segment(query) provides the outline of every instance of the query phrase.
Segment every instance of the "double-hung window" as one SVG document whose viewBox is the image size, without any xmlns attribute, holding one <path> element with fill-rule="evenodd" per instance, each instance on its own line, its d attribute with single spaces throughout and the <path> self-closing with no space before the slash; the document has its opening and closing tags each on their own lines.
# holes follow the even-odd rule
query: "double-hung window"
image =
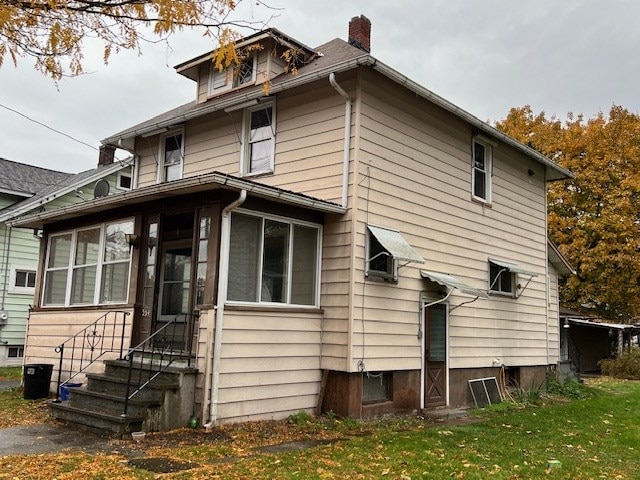
<svg viewBox="0 0 640 480">
<path fill-rule="evenodd" d="M 166 133 L 160 137 L 160 147 L 158 171 L 158 179 L 159 183 L 172 181 L 182 178 L 184 153 L 184 136 L 182 130 L 176 130 Z"/>
<path fill-rule="evenodd" d="M 314 306 L 318 304 L 320 233 L 320 226 L 274 217 L 263 217 L 250 214 L 233 213 L 231 221 L 228 286 L 228 301 L 259 303 L 269 303 Z"/>
<path fill-rule="evenodd" d="M 125 238 L 125 234 L 133 233 L 133 220 L 129 219 L 75 230 L 50 236 L 46 263 L 43 302 L 44 306 L 94 305 L 98 304 L 123 303 L 127 302 L 130 265 L 130 247 Z"/>
<path fill-rule="evenodd" d="M 245 109 L 243 120 L 243 128 L 241 162 L 241 173 L 244 175 L 250 175 L 273 172 L 274 168 L 275 140 L 275 104 L 272 102 Z"/>
<path fill-rule="evenodd" d="M 473 161 L 472 168 L 472 197 L 486 203 L 491 203 L 492 175 L 492 145 L 475 137 L 473 141 L 472 152 L 472 157 Z"/>
</svg>

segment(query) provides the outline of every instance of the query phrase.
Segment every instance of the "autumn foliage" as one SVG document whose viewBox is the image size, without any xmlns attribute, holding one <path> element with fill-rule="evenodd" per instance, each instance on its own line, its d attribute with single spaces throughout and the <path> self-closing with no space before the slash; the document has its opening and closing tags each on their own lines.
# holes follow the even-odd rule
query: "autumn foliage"
<svg viewBox="0 0 640 480">
<path fill-rule="evenodd" d="M 199 27 L 204 35 L 210 35 L 217 40 L 228 38 L 235 27 L 251 26 L 253 22 L 229 20 L 229 16 L 240 0 L 0 0 L 0 66 L 7 58 L 16 63 L 21 56 L 35 59 L 35 68 L 56 80 L 65 75 L 76 75 L 83 72 L 83 44 L 90 39 L 95 39 L 103 45 L 102 57 L 106 64 L 112 54 L 122 50 L 140 50 L 141 40 L 158 41 L 185 27 Z"/>
<path fill-rule="evenodd" d="M 601 113 L 590 119 L 569 114 L 564 122 L 555 117 L 547 118 L 544 112 L 535 114 L 529 106 L 511 109 L 506 119 L 496 124 L 497 128 L 534 148 L 574 173 L 575 179 L 551 183 L 548 190 L 549 233 L 579 274 L 565 280 L 561 290 L 561 303 L 574 308 L 590 307 L 602 317 L 621 322 L 628 322 L 640 316 L 640 117 L 619 106 L 612 107 L 608 115 Z"/>
</svg>

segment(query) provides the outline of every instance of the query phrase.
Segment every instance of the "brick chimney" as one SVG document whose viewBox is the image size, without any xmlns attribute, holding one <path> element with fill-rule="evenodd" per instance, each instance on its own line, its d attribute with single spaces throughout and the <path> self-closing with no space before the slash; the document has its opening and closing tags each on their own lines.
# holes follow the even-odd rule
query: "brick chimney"
<svg viewBox="0 0 640 480">
<path fill-rule="evenodd" d="M 352 17 L 349 23 L 348 43 L 369 53 L 370 51 L 371 23 L 369 19 L 363 15 L 358 16 L 360 17 Z"/>
<path fill-rule="evenodd" d="M 116 147 L 111 145 L 101 145 L 99 148 L 99 153 L 98 166 L 109 165 L 114 162 L 114 156 Z"/>
</svg>

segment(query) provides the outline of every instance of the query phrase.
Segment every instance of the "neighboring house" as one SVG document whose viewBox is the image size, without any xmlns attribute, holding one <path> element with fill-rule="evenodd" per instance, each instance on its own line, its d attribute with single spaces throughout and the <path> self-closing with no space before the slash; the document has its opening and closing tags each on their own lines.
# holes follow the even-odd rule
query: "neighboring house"
<svg viewBox="0 0 640 480">
<path fill-rule="evenodd" d="M 55 345 L 112 309 L 130 313 L 123 331 L 125 347 L 136 345 L 168 323 L 193 334 L 192 356 L 197 367 L 195 395 L 183 406 L 207 424 L 285 417 L 297 411 L 328 411 L 356 417 L 473 402 L 467 380 L 499 375 L 502 366 L 524 387 L 544 381 L 546 370 L 559 362 L 557 281 L 547 242 L 546 182 L 569 178 L 571 173 L 395 71 L 369 54 L 370 24 L 364 16 L 350 21 L 349 43 L 337 38 L 312 49 L 272 28 L 238 42 L 239 49 L 256 44 L 238 69 L 220 73 L 212 67 L 209 53 L 177 66 L 178 73 L 195 81 L 196 100 L 102 140 L 105 148 L 126 147 L 135 157 L 134 190 L 54 212 L 42 212 L 14 222 L 14 226 L 44 229 L 44 242 L 26 352 L 27 362 L 56 362 Z M 297 74 L 284 73 L 284 58 L 296 58 Z M 86 250 L 116 254 L 78 255 Z"/>
<path fill-rule="evenodd" d="M 22 363 L 24 348 L 25 330 L 29 307 L 33 301 L 40 240 L 33 237 L 32 231 L 13 231 L 0 221 L 0 366 L 17 365 Z M 0 218 L 6 219 L 6 212 L 40 192 L 69 177 L 71 174 L 38 167 L 0 158 Z"/>
<path fill-rule="evenodd" d="M 11 228 L 7 223 L 27 214 L 35 212 L 46 212 L 76 204 L 93 197 L 94 184 L 101 180 L 108 183 L 118 192 L 117 185 L 131 185 L 131 167 L 115 163 L 77 174 L 65 173 L 19 163 L 0 158 L 0 287 L 1 291 L 0 316 L 0 366 L 22 364 L 23 360 L 24 345 L 29 309 L 34 303 L 34 295 L 37 282 L 38 259 L 42 232 L 38 229 Z"/>
</svg>

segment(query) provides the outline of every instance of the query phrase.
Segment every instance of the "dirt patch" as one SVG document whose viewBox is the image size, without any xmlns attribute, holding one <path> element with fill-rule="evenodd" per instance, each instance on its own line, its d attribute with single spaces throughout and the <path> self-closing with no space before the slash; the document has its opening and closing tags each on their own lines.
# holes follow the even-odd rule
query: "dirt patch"
<svg viewBox="0 0 640 480">
<path fill-rule="evenodd" d="M 192 469 L 198 467 L 199 465 L 194 463 L 175 460 L 175 459 L 160 457 L 154 457 L 152 458 L 140 458 L 129 460 L 128 464 L 132 467 L 149 471 L 155 473 L 165 474 L 166 473 L 173 473 Z"/>
</svg>

